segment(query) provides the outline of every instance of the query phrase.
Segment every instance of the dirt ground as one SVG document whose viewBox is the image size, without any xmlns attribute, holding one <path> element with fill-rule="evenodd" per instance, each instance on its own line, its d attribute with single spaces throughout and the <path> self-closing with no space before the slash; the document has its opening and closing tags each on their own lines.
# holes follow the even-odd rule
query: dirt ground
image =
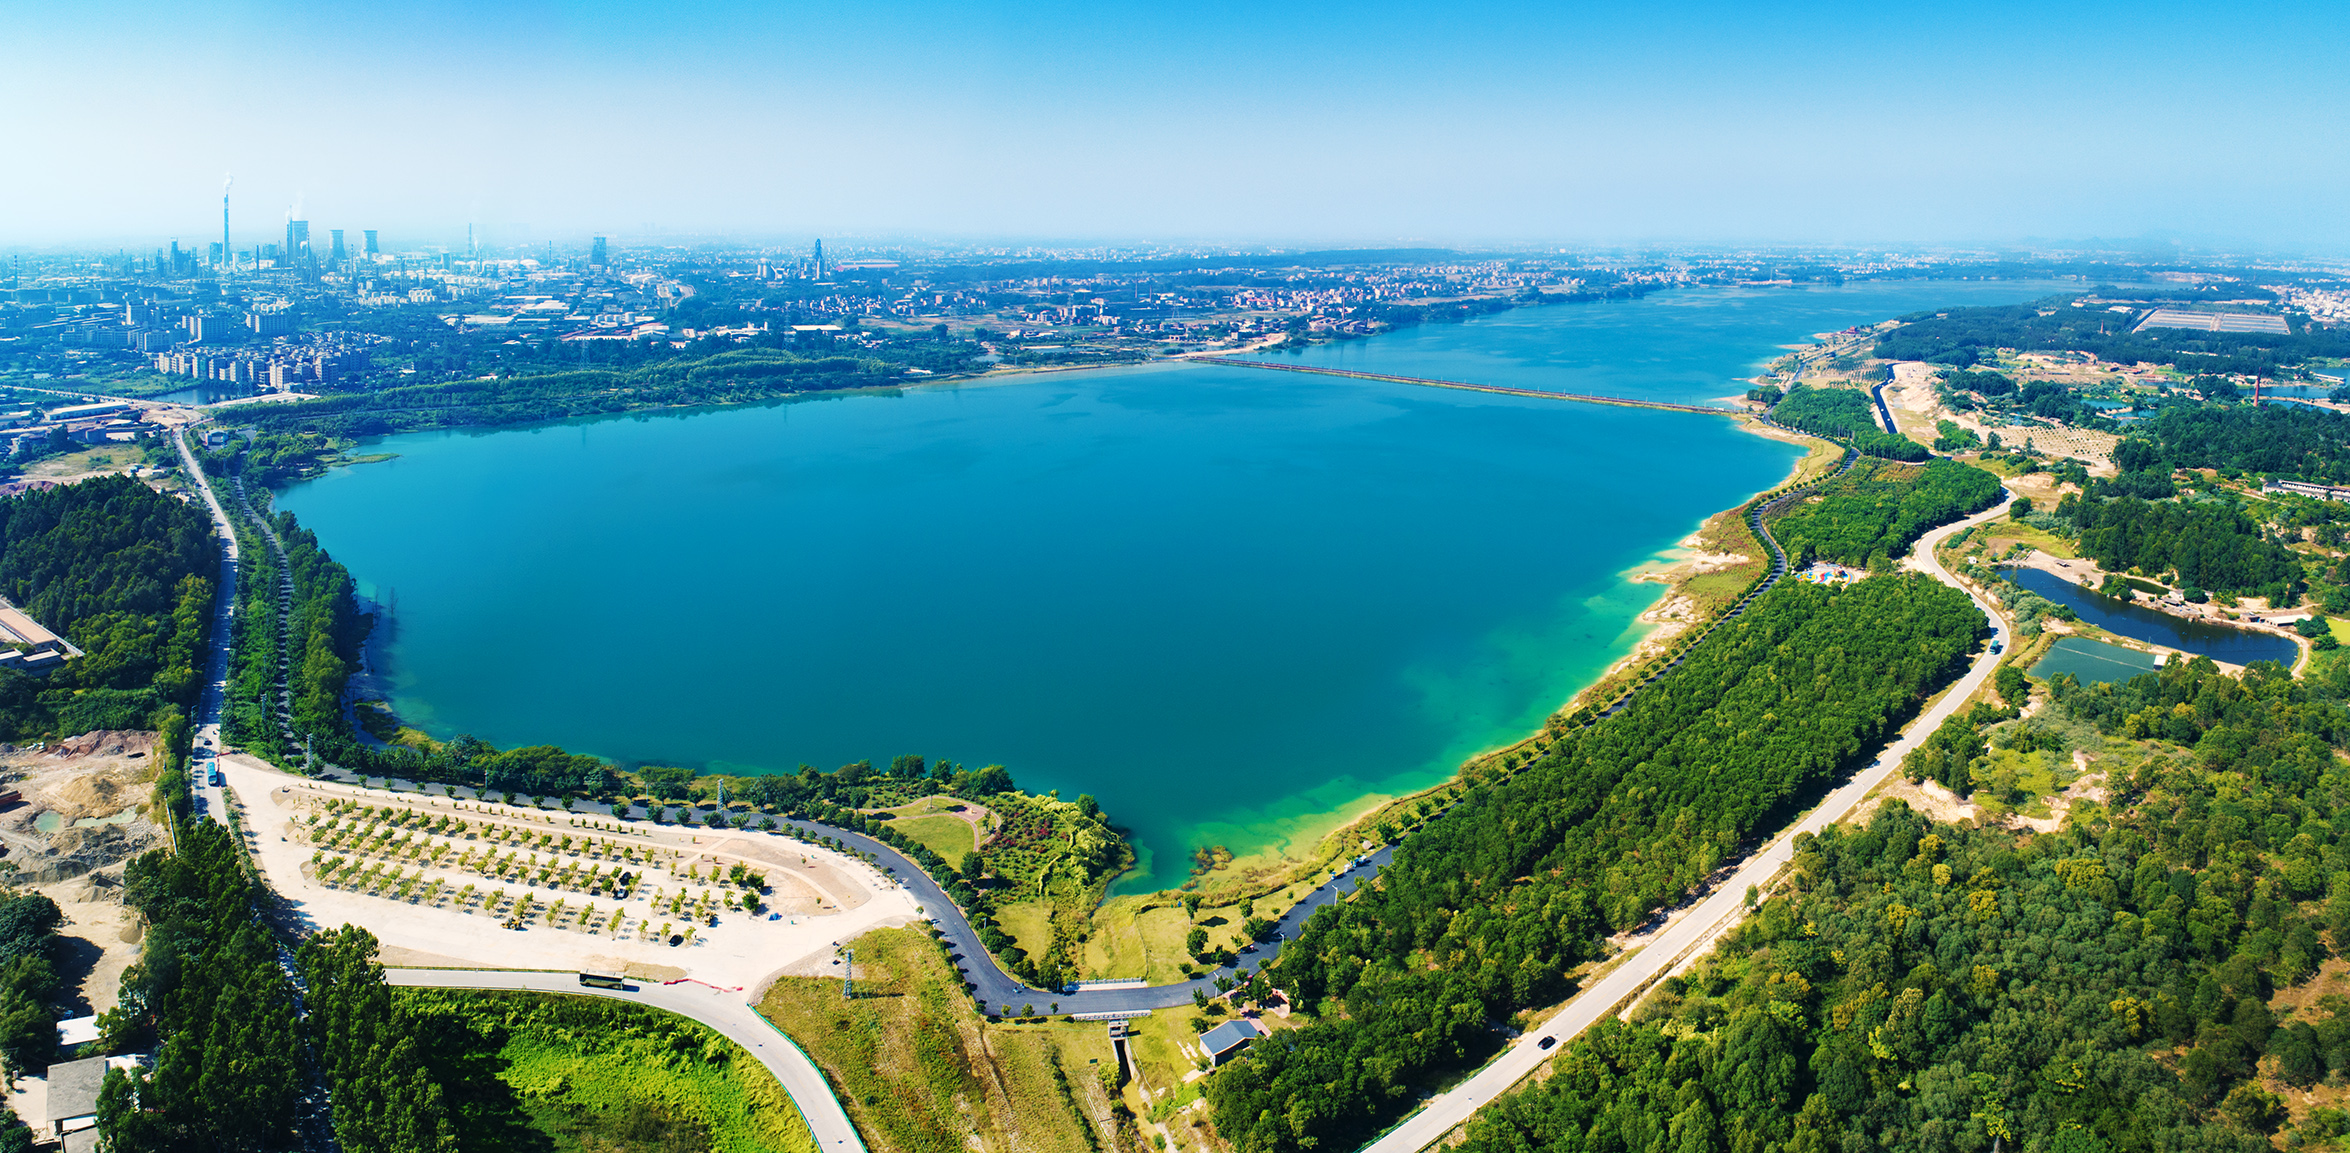
<svg viewBox="0 0 2350 1153">
<path fill-rule="evenodd" d="M 131 857 L 166 844 L 165 831 L 145 815 L 155 773 L 152 732 L 109 731 L 86 734 L 43 748 L 0 750 L 0 776 L 22 799 L 0 808 L 0 850 L 11 881 L 55 900 L 65 915 L 57 955 L 71 1016 L 102 1012 L 118 1003 L 121 972 L 136 960 L 141 931 L 137 916 L 121 903 L 122 867 Z M 41 823 L 55 824 L 55 831 L 43 831 Z"/>
<path fill-rule="evenodd" d="M 693 978 L 725 988 L 757 987 L 812 957 L 820 966 L 836 945 L 871 928 L 915 923 L 921 916 L 911 895 L 869 865 L 825 849 L 762 833 L 731 832 L 719 835 L 688 827 L 596 821 L 564 814 L 291 778 L 241 756 L 220 759 L 236 807 L 247 817 L 250 846 L 266 879 L 297 923 L 320 928 L 349 923 L 364 925 L 384 943 L 386 960 L 419 965 L 621 970 L 645 980 Z M 540 917 L 518 932 L 504 927 L 505 919 L 451 891 L 399 896 L 322 883 L 315 874 L 314 854 L 358 857 L 347 849 L 322 850 L 312 844 L 307 822 L 329 800 L 460 817 L 474 826 L 469 834 L 444 838 L 452 849 L 489 845 L 479 834 L 492 827 L 535 833 L 594 829 L 593 835 L 634 845 L 647 881 L 644 891 L 622 902 L 555 888 L 540 891 L 541 904 L 560 898 L 622 914 L 641 928 L 616 931 L 597 920 L 559 927 Z M 775 919 L 727 910 L 682 947 L 645 939 L 640 924 L 665 922 L 675 916 L 652 908 L 660 893 L 708 889 L 709 875 L 739 862 L 763 873 L 772 890 L 766 902 Z M 496 882 L 454 864 L 409 858 L 398 863 L 419 875 L 519 896 L 531 887 L 519 877 Z"/>
<path fill-rule="evenodd" d="M 2053 458 L 2074 457 L 2086 463 L 2093 474 L 2113 476 L 2110 455 L 2119 438 L 2109 433 L 2067 427 L 2009 426 L 2002 417 L 1989 417 L 1980 412 L 1951 413 L 1941 405 L 1935 386 L 1936 367 L 1920 362 L 1895 362 L 1893 382 L 1884 389 L 1884 397 L 1901 432 L 1924 444 L 1932 444 L 1938 434 L 1938 421 L 1949 420 L 1984 437 L 1996 432 L 2005 447 L 2021 449 L 2027 445 Z M 2029 379 L 2064 379 L 2061 375 L 2034 372 Z"/>
</svg>

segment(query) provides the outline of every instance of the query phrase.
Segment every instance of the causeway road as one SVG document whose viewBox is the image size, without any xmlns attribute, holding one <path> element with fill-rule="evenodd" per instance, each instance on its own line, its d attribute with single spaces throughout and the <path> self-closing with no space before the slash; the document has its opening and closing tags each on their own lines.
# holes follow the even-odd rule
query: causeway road
<svg viewBox="0 0 2350 1153">
<path fill-rule="evenodd" d="M 1644 408 L 1712 416 L 1743 417 L 1748 415 L 1747 410 L 1590 394 L 1586 394 L 1387 374 L 1277 361 L 1226 356 L 1200 356 L 1187 358 L 1192 363 L 1205 363 L 1266 370 L 1294 372 L 1550 400 Z"/>
<path fill-rule="evenodd" d="M 633 980 L 625 991 L 582 986 L 575 972 L 386 968 L 385 980 L 395 986 L 474 990 L 508 990 L 606 997 L 650 1006 L 693 1019 L 740 1045 L 773 1073 L 801 1112 L 823 1153 L 864 1153 L 866 1147 L 816 1065 L 803 1051 L 735 994 L 690 980 L 667 984 Z"/>
<path fill-rule="evenodd" d="M 1626 951 L 1637 950 L 1549 1020 L 1525 1033 L 1482 1069 L 1364 1147 L 1364 1153 L 1419 1153 L 1470 1118 L 1477 1110 L 1510 1090 L 1583 1030 L 1623 1008 L 1629 1000 L 1710 943 L 1745 914 L 1744 895 L 1749 886 L 1763 887 L 1794 858 L 1794 840 L 1845 818 L 1900 765 L 1902 759 L 1973 695 L 2000 662 L 1988 645 L 1969 670 L 1872 762 L 1743 864 L 1698 905 L 1629 941 Z M 2005 499 L 1991 510 L 1931 532 L 1920 540 L 1908 565 L 1968 593 L 1992 624 L 1994 645 L 2006 640 L 1998 612 L 1944 570 L 1933 557 L 1933 549 L 1954 533 L 2003 515 L 2009 504 Z"/>
</svg>

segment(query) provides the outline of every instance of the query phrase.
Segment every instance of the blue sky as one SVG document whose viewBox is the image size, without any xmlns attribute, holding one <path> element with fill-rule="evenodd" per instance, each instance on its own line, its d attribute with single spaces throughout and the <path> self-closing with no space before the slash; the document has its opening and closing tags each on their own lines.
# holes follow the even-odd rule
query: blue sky
<svg viewBox="0 0 2350 1153">
<path fill-rule="evenodd" d="M 794 3 L 29 3 L 0 0 L 9 179 L 0 188 L 0 245 L 211 238 L 223 174 L 236 174 L 239 215 L 258 236 L 298 203 L 316 227 L 379 228 L 395 241 L 460 239 L 469 220 L 497 237 L 566 240 L 593 230 L 1058 241 L 1147 240 L 1294 243 L 1990 243 L 2154 236 L 2218 245 L 2350 249 L 2350 21 L 2337 4 L 1554 4 Z"/>
</svg>

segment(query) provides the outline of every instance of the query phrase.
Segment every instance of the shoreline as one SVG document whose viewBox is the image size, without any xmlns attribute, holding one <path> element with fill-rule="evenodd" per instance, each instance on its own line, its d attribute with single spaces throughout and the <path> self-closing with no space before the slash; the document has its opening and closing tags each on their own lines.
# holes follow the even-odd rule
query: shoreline
<svg viewBox="0 0 2350 1153">
<path fill-rule="evenodd" d="M 1219 834 L 1234 842 L 1235 860 L 1222 871 L 1185 878 L 1183 861 L 1146 864 L 1140 855 L 1128 874 L 1155 874 L 1158 888 L 1127 890 L 1113 877 L 1104 899 L 1181 892 L 1186 884 L 1222 889 L 1237 880 L 1246 888 L 1280 890 L 1286 882 L 1344 856 L 1378 824 L 1425 799 L 1471 782 L 1481 770 L 1547 741 L 1562 718 L 1662 651 L 1673 639 L 1712 614 L 1702 583 L 1747 585 L 1767 557 L 1736 514 L 1756 495 L 1795 483 L 1817 470 L 1825 441 L 1759 423 L 1749 411 L 1725 410 L 1748 433 L 1809 450 L 1793 460 L 1781 480 L 1702 520 L 1616 576 L 1619 590 L 1652 583 L 1660 586 L 1607 647 L 1624 646 L 1616 658 L 1569 683 L 1563 697 L 1528 727 L 1493 734 L 1447 768 L 1406 769 L 1332 802 L 1316 802 L 1310 794 L 1277 799 L 1234 820 L 1204 822 L 1193 850 L 1211 846 Z M 1132 371 L 1194 363 L 1188 355 L 1129 363 L 1006 367 L 975 374 L 888 381 L 857 388 L 802 391 L 735 401 L 664 406 L 503 425 L 477 425 L 397 431 L 367 441 L 420 433 L 474 433 L 544 428 L 616 417 L 678 415 L 806 400 L 1021 382 L 1025 378 L 1064 372 Z M 389 457 L 352 451 L 333 465 L 370 463 Z M 397 692 L 386 679 L 375 686 L 387 706 Z M 740 773 L 741 767 L 711 765 L 709 773 Z M 369 639 L 370 651 L 390 637 L 380 634 Z M 1229 355 L 1232 350 L 1210 350 L 1204 355 Z"/>
<path fill-rule="evenodd" d="M 1732 414 L 1745 432 L 1810 450 L 1795 460 L 1779 482 L 1709 516 L 1675 542 L 1655 550 L 1648 559 L 1617 574 L 1622 583 L 1663 585 L 1650 605 L 1637 614 L 1625 632 L 1639 631 L 1630 648 L 1547 713 L 1544 722 L 1515 739 L 1501 739 L 1468 755 L 1444 777 L 1424 787 L 1397 793 L 1370 791 L 1344 804 L 1274 819 L 1327 829 L 1320 836 L 1288 843 L 1311 849 L 1269 848 L 1235 859 L 1233 869 L 1255 858 L 1272 866 L 1287 861 L 1286 882 L 1269 887 L 1275 892 L 1342 855 L 1385 816 L 1472 782 L 1478 772 L 1537 750 L 1552 737 L 1555 723 L 1607 694 L 1616 681 L 1664 651 L 1674 638 L 1710 615 L 1693 586 L 1699 581 L 1751 566 L 1758 573 L 1768 552 L 1749 534 L 1739 513 L 1756 497 L 1809 479 L 1841 458 L 1841 449 L 1818 437 L 1762 424 L 1749 414 Z M 1114 878 L 1108 891 L 1115 897 L 1144 897 L 1183 889 L 1122 891 Z M 1726 539 L 1744 543 L 1751 552 L 1716 552 Z"/>
</svg>

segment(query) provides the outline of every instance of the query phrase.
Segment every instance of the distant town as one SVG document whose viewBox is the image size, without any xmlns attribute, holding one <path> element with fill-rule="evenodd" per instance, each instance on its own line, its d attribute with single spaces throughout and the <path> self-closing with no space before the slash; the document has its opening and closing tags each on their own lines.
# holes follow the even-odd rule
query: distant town
<svg viewBox="0 0 2350 1153">
<path fill-rule="evenodd" d="M 2252 305 L 2220 331 L 2288 333 L 2350 321 L 2350 271 L 2334 268 L 2151 261 L 2098 253 L 1876 252 L 1457 252 L 1442 250 L 911 249 L 823 242 L 770 246 L 585 237 L 576 242 L 486 243 L 469 225 L 458 245 L 388 242 L 377 230 L 323 229 L 290 217 L 258 239 L 237 240 L 224 198 L 222 239 L 191 248 L 174 239 L 147 251 L 12 256 L 0 296 L 0 384 L 210 404 L 251 399 L 300 400 L 402 386 L 631 366 L 745 346 L 876 361 L 907 378 L 1116 363 L 1343 340 L 1430 321 L 1455 320 L 1534 303 L 1621 299 L 1672 288 L 1809 286 L 1867 279 L 2036 279 L 2159 288 L 2161 310 L 2127 309 L 2135 325 L 2194 329 L 2233 301 Z M 17 450 L 48 435 L 19 412 Z M 89 438 L 88 413 L 65 413 L 71 436 Z"/>
</svg>

